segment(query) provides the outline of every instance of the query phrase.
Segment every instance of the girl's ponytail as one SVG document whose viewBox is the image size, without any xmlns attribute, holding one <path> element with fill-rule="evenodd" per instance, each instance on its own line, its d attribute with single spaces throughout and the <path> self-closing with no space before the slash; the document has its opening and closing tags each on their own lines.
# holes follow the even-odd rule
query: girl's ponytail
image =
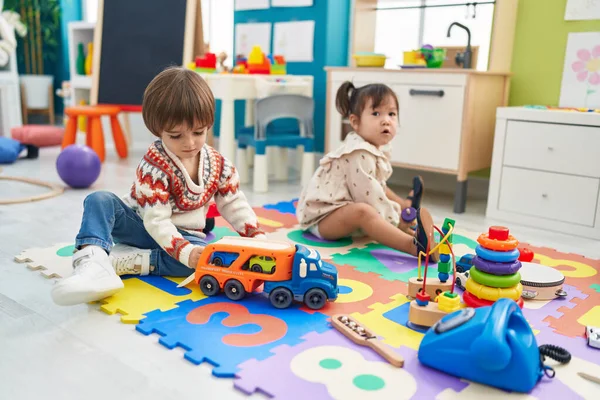
<svg viewBox="0 0 600 400">
<path fill-rule="evenodd" d="M 344 119 L 350 115 L 351 107 L 351 103 L 350 101 L 352 94 L 356 89 L 352 82 L 346 80 L 340 87 L 337 92 L 336 97 L 336 107 Z"/>
</svg>

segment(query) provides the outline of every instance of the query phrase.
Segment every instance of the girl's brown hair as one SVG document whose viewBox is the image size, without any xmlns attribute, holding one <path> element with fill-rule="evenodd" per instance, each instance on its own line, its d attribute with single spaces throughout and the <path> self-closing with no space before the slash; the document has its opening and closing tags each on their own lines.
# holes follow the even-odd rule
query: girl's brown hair
<svg viewBox="0 0 600 400">
<path fill-rule="evenodd" d="M 336 108 L 344 118 L 349 117 L 352 113 L 359 118 L 367 104 L 368 100 L 371 99 L 373 108 L 377 107 L 390 96 L 394 100 L 397 108 L 400 106 L 396 95 L 392 89 L 386 85 L 382 84 L 368 84 L 357 89 L 351 81 L 346 81 L 339 87 L 336 97 Z"/>
<path fill-rule="evenodd" d="M 159 137 L 165 131 L 169 131 L 182 123 L 190 129 L 196 129 L 198 124 L 203 128 L 209 128 L 214 124 L 215 108 L 215 100 L 213 94 L 208 85 L 196 72 L 180 67 L 170 67 L 161 72 L 153 79 L 145 90 L 142 107 L 143 121 L 152 134 Z"/>
</svg>

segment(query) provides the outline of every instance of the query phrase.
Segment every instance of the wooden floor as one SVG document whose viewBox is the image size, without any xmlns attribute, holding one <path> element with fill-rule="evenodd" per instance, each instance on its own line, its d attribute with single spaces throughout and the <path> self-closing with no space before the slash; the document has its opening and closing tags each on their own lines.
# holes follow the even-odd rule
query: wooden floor
<svg viewBox="0 0 600 400">
<path fill-rule="evenodd" d="M 51 302 L 50 293 L 53 282 L 12 261 L 14 257 L 26 248 L 48 246 L 60 242 L 72 242 L 79 227 L 84 196 L 94 190 L 109 190 L 122 195 L 129 189 L 136 165 L 143 153 L 142 149 L 132 153 L 128 160 L 119 160 L 109 150 L 102 174 L 91 190 L 68 190 L 61 196 L 40 202 L 0 207 L 0 399 L 18 400 L 23 399 L 141 399 L 219 399 L 248 398 L 234 390 L 230 380 L 213 378 L 209 365 L 195 366 L 183 360 L 181 349 L 166 351 L 153 334 L 147 337 L 132 333 L 134 326 L 120 323 L 117 316 L 108 316 L 92 306 L 58 307 Z M 512 233 L 522 241 L 600 259 L 600 246 L 598 242 L 530 228 L 510 226 Z M 457 227 L 476 232 L 485 232 L 489 226 L 498 222 L 484 219 L 485 202 L 469 200 L 466 213 L 456 217 L 452 212 L 452 197 L 428 194 L 423 204 L 430 208 L 438 224 L 447 216 L 456 219 Z M 58 149 L 43 149 L 38 160 L 23 160 L 3 168 L 3 175 L 32 177 L 60 183 L 54 167 Z M 251 203 L 257 206 L 282 200 L 288 200 L 299 195 L 298 182 L 271 185 L 269 195 L 252 193 L 249 186 L 244 188 Z M 0 197 L 18 196 L 40 193 L 40 189 L 0 180 Z"/>
</svg>

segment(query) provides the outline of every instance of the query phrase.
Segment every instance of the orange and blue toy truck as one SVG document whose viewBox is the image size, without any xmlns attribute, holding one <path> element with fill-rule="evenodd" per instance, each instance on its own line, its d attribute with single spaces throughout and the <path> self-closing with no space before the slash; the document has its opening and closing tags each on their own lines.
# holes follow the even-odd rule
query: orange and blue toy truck
<svg viewBox="0 0 600 400">
<path fill-rule="evenodd" d="M 294 300 L 304 303 L 307 307 L 315 310 L 320 309 L 329 301 L 335 301 L 339 293 L 337 271 L 334 266 L 322 260 L 318 252 L 301 245 L 275 241 L 236 237 L 224 237 L 217 242 L 207 245 L 200 258 L 196 268 L 194 279 L 200 286 L 202 292 L 207 296 L 217 295 L 222 290 L 230 300 L 240 300 L 248 293 L 253 292 L 264 283 L 263 292 L 275 308 L 288 308 Z M 272 260 L 275 266 L 270 271 L 254 268 L 253 262 L 257 257 Z M 226 256 L 228 263 L 223 263 L 214 260 L 223 260 Z"/>
</svg>

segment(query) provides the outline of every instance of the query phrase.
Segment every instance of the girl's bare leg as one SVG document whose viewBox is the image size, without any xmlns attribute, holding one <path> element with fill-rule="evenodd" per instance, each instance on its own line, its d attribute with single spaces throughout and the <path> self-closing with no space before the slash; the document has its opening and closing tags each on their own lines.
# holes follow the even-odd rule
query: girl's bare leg
<svg viewBox="0 0 600 400">
<path fill-rule="evenodd" d="M 320 222 L 318 226 L 319 232 L 324 239 L 329 240 L 337 240 L 350 235 L 354 232 L 360 229 L 371 238 L 383 245 L 416 256 L 418 252 L 414 237 L 404 232 L 383 219 L 372 206 L 362 203 L 353 203 L 336 210 Z M 433 238 L 433 221 L 428 211 L 422 208 L 421 212 L 422 220 L 427 236 Z"/>
</svg>

